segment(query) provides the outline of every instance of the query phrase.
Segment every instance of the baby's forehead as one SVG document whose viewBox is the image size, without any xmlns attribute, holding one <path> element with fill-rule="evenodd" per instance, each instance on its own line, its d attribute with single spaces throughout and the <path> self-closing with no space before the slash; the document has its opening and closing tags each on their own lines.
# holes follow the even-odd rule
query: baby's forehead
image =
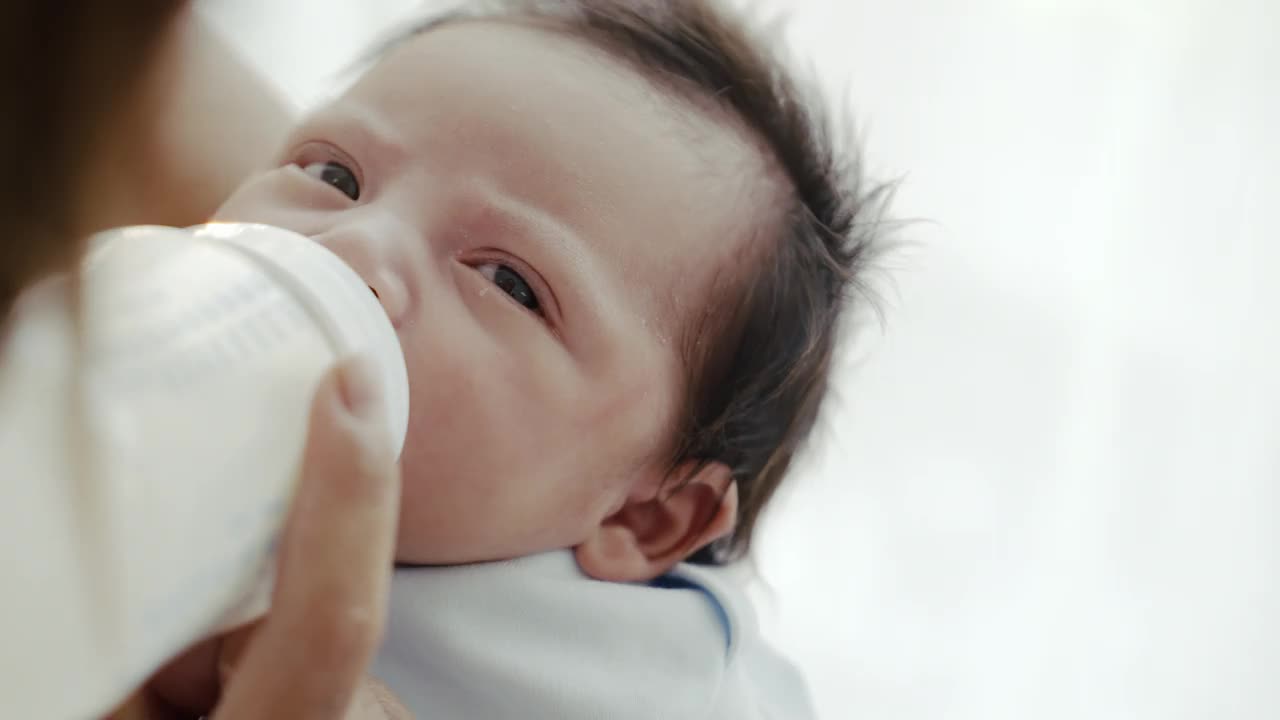
<svg viewBox="0 0 1280 720">
<path fill-rule="evenodd" d="M 668 337 L 682 330 L 691 314 L 703 311 L 712 287 L 726 285 L 726 277 L 744 272 L 753 248 L 776 222 L 781 194 L 767 155 L 741 121 L 693 89 L 665 80 L 570 34 L 509 23 L 469 22 L 440 27 L 407 39 L 389 53 L 352 89 L 352 100 L 402 133 L 408 152 L 421 154 L 461 183 L 479 175 L 524 198 L 572 228 L 595 250 L 596 261 L 619 281 L 649 328 Z"/>
</svg>

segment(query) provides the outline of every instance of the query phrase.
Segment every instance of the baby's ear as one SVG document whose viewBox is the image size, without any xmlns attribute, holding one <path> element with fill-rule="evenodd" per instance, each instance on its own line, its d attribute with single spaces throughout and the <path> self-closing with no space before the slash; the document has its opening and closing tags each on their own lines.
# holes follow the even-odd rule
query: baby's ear
<svg viewBox="0 0 1280 720">
<path fill-rule="evenodd" d="M 728 467 L 720 463 L 708 463 L 700 467 L 694 462 L 678 467 L 668 481 L 674 492 L 660 491 L 656 497 L 630 500 L 617 512 L 604 520 L 586 540 L 575 548 L 577 563 L 586 574 L 598 579 L 616 582 L 643 582 L 657 577 L 705 545 L 732 532 L 737 514 L 738 495 Z"/>
</svg>

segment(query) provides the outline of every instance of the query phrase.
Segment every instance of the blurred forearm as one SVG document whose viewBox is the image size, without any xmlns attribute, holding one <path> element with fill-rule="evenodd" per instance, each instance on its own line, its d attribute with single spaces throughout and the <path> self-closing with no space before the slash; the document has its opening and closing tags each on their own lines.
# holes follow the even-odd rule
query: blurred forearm
<svg viewBox="0 0 1280 720">
<path fill-rule="evenodd" d="M 196 12 L 187 15 L 176 35 L 179 43 L 178 64 L 172 87 L 172 100 L 166 107 L 157 132 L 156 164 L 144 188 L 148 217 L 140 218 L 139 222 L 180 226 L 204 222 L 247 176 L 270 165 L 293 120 L 294 109 Z"/>
</svg>

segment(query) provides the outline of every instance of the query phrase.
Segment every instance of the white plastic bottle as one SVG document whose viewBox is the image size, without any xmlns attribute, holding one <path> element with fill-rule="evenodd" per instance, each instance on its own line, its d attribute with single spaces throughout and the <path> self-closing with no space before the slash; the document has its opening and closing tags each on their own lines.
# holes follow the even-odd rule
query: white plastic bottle
<svg viewBox="0 0 1280 720">
<path fill-rule="evenodd" d="M 334 255 L 302 235 L 262 225 L 212 224 L 187 230 L 146 226 L 109 231 L 93 239 L 80 279 L 78 315 L 68 277 L 43 282 L 20 300 L 0 345 L 0 718 L 77 718 L 101 716 L 176 652 L 197 640 L 265 611 L 274 570 L 273 551 L 297 480 L 313 394 L 324 371 L 352 353 L 373 357 L 388 400 L 387 424 L 399 453 L 408 421 L 408 386 L 403 357 L 393 327 L 369 287 Z"/>
</svg>

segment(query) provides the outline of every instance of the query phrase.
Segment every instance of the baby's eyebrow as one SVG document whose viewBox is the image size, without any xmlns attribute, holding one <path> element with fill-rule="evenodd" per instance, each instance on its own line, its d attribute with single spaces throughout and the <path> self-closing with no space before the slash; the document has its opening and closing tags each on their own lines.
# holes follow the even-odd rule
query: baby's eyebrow
<svg viewBox="0 0 1280 720">
<path fill-rule="evenodd" d="M 578 232 L 571 226 L 537 204 L 497 190 L 484 190 L 481 194 L 485 205 L 499 225 L 517 230 L 532 239 L 554 246 L 576 258 L 581 258 L 587 254 L 588 247 Z"/>
<path fill-rule="evenodd" d="M 494 230 L 511 233 L 550 251 L 549 255 L 557 258 L 554 267 L 538 268 L 549 275 L 555 302 L 559 305 L 567 325 L 588 326 L 585 332 L 596 332 L 600 330 L 599 322 L 589 320 L 602 318 L 603 305 L 611 296 L 601 284 L 606 281 L 599 265 L 601 259 L 577 229 L 537 202 L 486 184 L 477 187 L 476 199 L 487 226 Z"/>
<path fill-rule="evenodd" d="M 328 107 L 305 119 L 299 128 L 303 136 L 318 134 L 341 138 L 346 150 L 354 154 L 358 162 L 365 158 L 372 158 L 384 167 L 398 165 L 410 155 L 406 145 L 391 126 L 375 112 L 347 104 L 339 104 Z"/>
</svg>

